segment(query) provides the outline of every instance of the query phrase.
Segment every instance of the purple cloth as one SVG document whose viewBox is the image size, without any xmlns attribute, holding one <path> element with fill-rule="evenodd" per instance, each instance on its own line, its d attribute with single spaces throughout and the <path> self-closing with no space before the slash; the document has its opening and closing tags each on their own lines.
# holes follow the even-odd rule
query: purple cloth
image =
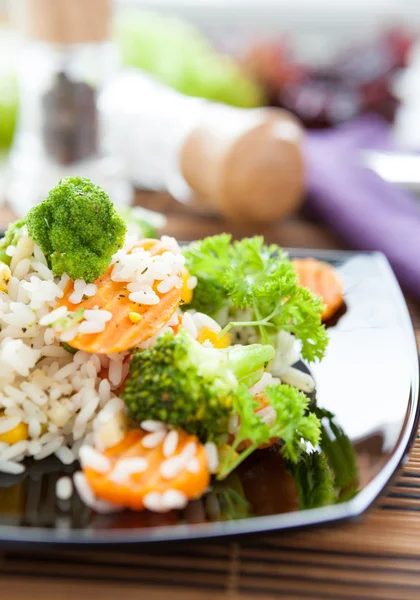
<svg viewBox="0 0 420 600">
<path fill-rule="evenodd" d="M 385 123 L 374 117 L 365 118 L 335 130 L 312 132 L 306 136 L 304 151 L 305 155 L 307 184 L 309 192 L 308 207 L 333 229 L 353 248 L 363 250 L 380 250 L 387 256 L 403 288 L 420 299 L 420 201 L 402 189 L 386 182 L 370 169 L 362 165 L 360 151 L 364 149 L 391 150 L 390 129 Z"/>
</svg>

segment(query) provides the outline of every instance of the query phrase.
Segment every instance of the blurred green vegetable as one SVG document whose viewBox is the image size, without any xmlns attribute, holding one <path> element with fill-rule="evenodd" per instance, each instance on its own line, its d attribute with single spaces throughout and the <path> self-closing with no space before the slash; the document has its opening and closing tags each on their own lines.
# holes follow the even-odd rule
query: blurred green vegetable
<svg viewBox="0 0 420 600">
<path fill-rule="evenodd" d="M 311 409 L 321 423 L 321 440 L 320 447 L 326 458 L 334 477 L 334 485 L 338 493 L 338 502 L 343 502 L 352 498 L 359 491 L 359 473 L 358 469 L 357 456 L 351 441 L 336 421 L 334 414 L 327 410 L 314 405 Z"/>
<path fill-rule="evenodd" d="M 151 12 L 132 10 L 122 11 L 116 21 L 116 39 L 122 53 L 124 65 L 139 68 L 152 74 L 162 82 L 188 96 L 200 97 L 238 107 L 249 108 L 262 105 L 264 101 L 262 90 L 232 59 L 218 53 L 204 36 L 192 25 L 178 18 L 164 16 Z"/>
<path fill-rule="evenodd" d="M 210 491 L 205 497 L 204 501 L 205 503 L 207 516 L 210 521 L 214 521 L 218 520 L 229 521 L 245 518 L 253 516 L 251 504 L 247 500 L 240 477 L 236 473 L 232 473 L 223 481 L 218 481 L 214 482 Z"/>
<path fill-rule="evenodd" d="M 16 124 L 18 108 L 18 88 L 15 74 L 8 71 L 2 71 L 0 68 L 0 149 L 8 148 L 11 144 L 13 137 Z"/>
<path fill-rule="evenodd" d="M 333 473 L 329 465 L 325 454 L 321 452 L 313 452 L 308 454 L 304 454 L 298 463 L 287 462 L 286 467 L 291 475 L 294 477 L 298 493 L 300 510 L 314 508 L 324 506 L 335 503 L 337 498 L 337 493 Z"/>
<path fill-rule="evenodd" d="M 130 236 L 134 236 L 138 239 L 147 238 L 159 238 L 159 231 L 165 227 L 167 220 L 163 214 L 140 207 L 120 206 L 115 206 L 118 213 L 123 219 L 127 226 L 127 234 Z"/>
</svg>

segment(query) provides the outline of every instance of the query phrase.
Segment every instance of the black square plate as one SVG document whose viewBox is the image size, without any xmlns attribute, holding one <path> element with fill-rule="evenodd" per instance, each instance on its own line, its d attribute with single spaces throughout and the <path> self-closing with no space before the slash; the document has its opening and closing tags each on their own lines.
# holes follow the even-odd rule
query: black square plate
<svg viewBox="0 0 420 600">
<path fill-rule="evenodd" d="M 331 262 L 338 269 L 345 286 L 346 308 L 329 323 L 330 344 L 327 355 L 321 363 L 310 367 L 317 384 L 312 401 L 323 423 L 323 448 L 329 467 L 326 472 L 325 462 L 294 469 L 283 462 L 276 448 L 257 452 L 222 485 L 218 485 L 201 500 L 191 502 L 185 510 L 164 515 L 126 512 L 109 515 L 96 515 L 83 505 L 75 493 L 68 504 L 57 502 L 54 485 L 60 476 L 73 470 L 52 459 L 31 463 L 21 476 L 0 475 L 0 545 L 87 544 L 91 545 L 151 543 L 244 535 L 302 528 L 359 517 L 375 500 L 406 456 L 418 423 L 419 389 L 419 368 L 415 336 L 404 299 L 388 262 L 382 254 L 299 250 L 290 250 L 291 256 L 311 256 Z M 328 473 L 334 472 L 336 501 L 327 504 Z"/>
</svg>

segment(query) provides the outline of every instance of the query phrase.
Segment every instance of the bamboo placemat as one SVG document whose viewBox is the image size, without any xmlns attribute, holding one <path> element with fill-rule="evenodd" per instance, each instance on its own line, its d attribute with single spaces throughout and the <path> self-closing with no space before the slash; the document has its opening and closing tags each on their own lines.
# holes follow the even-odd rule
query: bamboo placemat
<svg viewBox="0 0 420 600">
<path fill-rule="evenodd" d="M 376 505 L 360 522 L 347 524 L 331 529 L 322 529 L 280 536 L 258 537 L 246 542 L 225 542 L 184 544 L 168 549 L 103 552 L 69 551 L 32 554 L 26 551 L 0 553 L 0 600 L 61 600 L 96 597 L 101 600 L 134 599 L 208 600 L 220 597 L 270 600 L 274 598 L 332 600 L 418 600 L 420 596 L 420 436 L 417 436 L 409 460 Z M 183 240 L 221 231 L 228 226 L 215 218 L 199 218 L 174 204 L 166 196 L 144 195 L 139 199 L 143 205 L 170 213 L 167 231 Z M 264 232 L 268 239 L 285 246 L 337 248 L 341 245 L 333 236 L 317 225 L 298 218 L 285 224 L 271 227 Z M 420 305 L 410 303 L 415 328 L 420 342 Z M 0 224 L 7 219 L 6 213 L 0 211 Z"/>
</svg>

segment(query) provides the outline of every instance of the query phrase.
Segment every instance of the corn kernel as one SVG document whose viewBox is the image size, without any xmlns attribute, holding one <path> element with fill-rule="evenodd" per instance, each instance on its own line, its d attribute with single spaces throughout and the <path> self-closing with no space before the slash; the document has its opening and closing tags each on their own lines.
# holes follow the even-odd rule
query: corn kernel
<svg viewBox="0 0 420 600">
<path fill-rule="evenodd" d="M 225 348 L 231 345 L 232 338 L 230 334 L 227 333 L 220 337 L 218 333 L 206 327 L 204 327 L 199 330 L 198 339 L 199 342 L 202 343 L 207 340 L 209 340 L 215 348 Z"/>
<path fill-rule="evenodd" d="M 239 453 L 233 450 L 232 446 L 228 444 L 223 444 L 222 446 L 218 448 L 218 452 L 219 462 L 222 463 L 225 458 L 229 456 L 232 460 L 237 458 L 239 457 Z"/>
<path fill-rule="evenodd" d="M 101 425 L 98 432 L 99 438 L 105 448 L 109 448 L 115 446 L 121 441 L 128 429 L 128 421 L 126 415 L 121 412 L 119 412 L 111 419 Z"/>
<path fill-rule="evenodd" d="M 129 315 L 129 317 L 132 323 L 137 323 L 142 320 L 143 316 L 141 314 L 134 312 L 130 312 Z"/>
<path fill-rule="evenodd" d="M 192 301 L 193 295 L 193 290 L 188 287 L 188 282 L 191 276 L 189 272 L 186 269 L 182 275 L 183 285 L 181 292 L 181 297 L 182 301 L 186 304 L 188 304 Z"/>
<path fill-rule="evenodd" d="M 28 437 L 28 427 L 26 423 L 21 422 L 14 428 L 4 433 L 0 434 L 0 442 L 3 442 L 12 445 L 20 441 L 26 440 Z"/>
<path fill-rule="evenodd" d="M 11 277 L 11 271 L 8 265 L 0 261 L 0 291 L 7 291 L 9 281 Z"/>
</svg>

